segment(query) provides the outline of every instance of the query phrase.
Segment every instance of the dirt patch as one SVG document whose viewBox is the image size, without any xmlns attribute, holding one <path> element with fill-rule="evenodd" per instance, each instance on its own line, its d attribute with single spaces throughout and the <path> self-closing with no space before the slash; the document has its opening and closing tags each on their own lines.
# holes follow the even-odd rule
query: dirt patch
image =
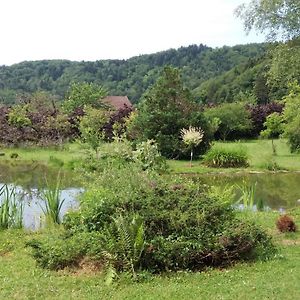
<svg viewBox="0 0 300 300">
<path fill-rule="evenodd" d="M 86 276 L 92 276 L 99 275 L 103 270 L 103 264 L 91 260 L 87 258 L 83 258 L 78 264 L 78 266 L 74 267 L 65 268 L 65 269 L 58 272 L 62 274 L 62 275 L 66 275 L 79 276 L 85 275 Z"/>
<path fill-rule="evenodd" d="M 285 239 L 279 242 L 282 243 L 280 244 L 287 246 L 291 246 L 300 245 L 300 240 L 291 240 Z"/>
</svg>

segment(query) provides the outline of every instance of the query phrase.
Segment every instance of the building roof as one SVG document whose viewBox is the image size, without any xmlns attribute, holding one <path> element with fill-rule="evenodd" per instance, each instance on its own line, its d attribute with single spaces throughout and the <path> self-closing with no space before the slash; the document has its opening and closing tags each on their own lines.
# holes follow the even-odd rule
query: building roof
<svg viewBox="0 0 300 300">
<path fill-rule="evenodd" d="M 132 103 L 130 101 L 127 96 L 108 96 L 101 100 L 105 103 L 109 104 L 115 108 L 116 110 L 127 107 L 132 107 Z"/>
</svg>

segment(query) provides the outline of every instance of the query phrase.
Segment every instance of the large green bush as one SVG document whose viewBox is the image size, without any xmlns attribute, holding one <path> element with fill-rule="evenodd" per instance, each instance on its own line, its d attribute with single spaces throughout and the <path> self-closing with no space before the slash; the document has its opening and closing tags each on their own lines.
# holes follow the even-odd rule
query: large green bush
<svg viewBox="0 0 300 300">
<path fill-rule="evenodd" d="M 240 259 L 250 259 L 271 254 L 273 247 L 269 237 L 257 226 L 240 220 L 229 199 L 218 197 L 216 193 L 208 193 L 195 182 L 188 179 L 166 179 L 154 174 L 144 172 L 133 164 L 122 167 L 106 170 L 87 189 L 81 199 L 81 209 L 68 215 L 65 221 L 65 227 L 71 241 L 84 233 L 90 234 L 99 233 L 99 243 L 84 242 L 82 251 L 74 246 L 76 251 L 69 249 L 73 252 L 69 261 L 73 264 L 77 252 L 79 260 L 84 256 L 90 256 L 106 265 L 120 271 L 133 270 L 133 274 L 140 269 L 156 272 L 171 270 L 200 270 L 207 266 L 213 266 L 226 265 Z M 63 258 L 68 255 L 68 239 L 63 244 L 60 240 L 51 245 L 35 247 L 35 255 L 41 262 L 42 266 L 54 268 L 64 267 L 69 260 Z M 135 225 L 138 215 L 139 226 Z M 89 251 L 89 243 L 94 251 Z M 132 268 L 127 267 L 131 264 Z"/>
</svg>

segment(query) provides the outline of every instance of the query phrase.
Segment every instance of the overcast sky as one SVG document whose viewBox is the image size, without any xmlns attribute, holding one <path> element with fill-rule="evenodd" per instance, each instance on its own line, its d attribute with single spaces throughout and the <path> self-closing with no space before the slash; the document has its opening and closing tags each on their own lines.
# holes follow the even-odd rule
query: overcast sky
<svg viewBox="0 0 300 300">
<path fill-rule="evenodd" d="M 217 47 L 263 41 L 263 37 L 255 34 L 245 35 L 241 21 L 233 16 L 233 10 L 237 5 L 250 0 L 104 0 L 0 0 L 0 26 L 1 30 L 0 65 L 9 65 L 26 60 L 55 59 L 83 60 L 116 59 L 127 58 L 141 54 L 150 53 L 192 44 L 205 44 L 212 47 Z"/>
</svg>

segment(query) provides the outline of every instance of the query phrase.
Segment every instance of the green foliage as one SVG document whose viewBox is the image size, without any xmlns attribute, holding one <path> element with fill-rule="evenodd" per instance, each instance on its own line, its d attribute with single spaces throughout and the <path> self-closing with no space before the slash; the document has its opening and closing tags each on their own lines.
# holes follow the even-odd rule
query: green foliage
<svg viewBox="0 0 300 300">
<path fill-rule="evenodd" d="M 279 96 L 284 96 L 288 91 L 288 84 L 296 80 L 300 84 L 300 71 L 297 63 L 300 59 L 300 38 L 293 39 L 294 40 L 279 44 L 273 49 L 270 52 L 272 59 L 270 65 L 270 69 L 268 72 L 268 84 L 272 90 L 278 91 Z"/>
<path fill-rule="evenodd" d="M 133 160 L 140 164 L 142 169 L 144 170 L 148 170 L 165 171 L 167 167 L 166 162 L 166 161 L 161 155 L 158 150 L 158 146 L 154 140 L 147 140 L 147 141 L 137 144 L 136 149 L 133 153 Z"/>
<path fill-rule="evenodd" d="M 200 188 L 198 184 L 190 180 L 183 181 L 178 178 L 167 182 L 157 177 L 153 177 L 132 168 L 121 168 L 113 170 L 105 171 L 83 196 L 81 200 L 81 211 L 74 214 L 67 219 L 65 225 L 68 230 L 86 230 L 103 232 L 107 239 L 103 246 L 105 250 L 111 247 L 115 249 L 115 237 L 125 245 L 132 244 L 133 238 L 128 238 L 130 231 L 128 227 L 131 221 L 137 213 L 144 221 L 145 249 L 142 253 L 140 263 L 142 269 L 157 272 L 168 270 L 197 270 L 202 269 L 206 266 L 225 265 L 237 259 L 247 259 L 267 254 L 273 249 L 269 238 L 259 228 L 236 219 L 232 205 L 231 193 L 227 193 L 226 199 L 216 191 L 207 193 Z M 105 256 L 108 261 L 122 269 L 128 260 L 128 256 L 120 260 L 120 253 L 128 253 L 119 246 L 117 251 L 105 251 L 110 254 Z M 119 228 L 123 230 L 121 239 L 113 221 L 119 218 L 121 212 L 123 217 L 117 222 Z M 107 227 L 116 230 L 113 236 L 104 232 Z M 127 247 L 130 251 L 132 256 L 133 247 Z M 259 252 L 260 247 L 265 249 Z"/>
<path fill-rule="evenodd" d="M 291 152 L 298 152 L 300 148 L 300 86 L 295 83 L 290 86 L 290 91 L 289 95 L 285 97 L 285 107 L 283 113 L 283 117 L 285 122 L 284 131 L 284 135 L 288 140 Z"/>
<path fill-rule="evenodd" d="M 24 204 L 18 194 L 17 195 L 16 187 L 10 187 L 5 183 L 0 189 L 0 229 L 17 228 L 23 228 L 23 218 Z"/>
<path fill-rule="evenodd" d="M 271 138 L 272 140 L 272 144 L 273 154 L 275 155 L 277 154 L 275 145 L 273 139 L 279 136 L 283 131 L 283 119 L 282 115 L 276 112 L 272 113 L 273 114 L 268 115 L 266 121 L 265 120 L 264 125 L 266 128 L 265 130 L 261 131 L 261 137 L 266 138 Z"/>
<path fill-rule="evenodd" d="M 102 254 L 108 268 L 107 279 L 115 275 L 113 269 L 117 271 L 121 270 L 130 272 L 132 276 L 136 279 L 136 272 L 139 270 L 141 257 L 145 246 L 145 235 L 144 224 L 142 218 L 138 216 L 133 216 L 132 220 L 126 220 L 121 214 L 113 219 L 113 223 L 110 230 L 107 234 L 106 238 L 107 240 L 105 249 Z"/>
<path fill-rule="evenodd" d="M 41 128 L 45 134 L 49 133 L 48 136 L 54 135 L 56 137 L 58 144 L 62 145 L 63 143 L 64 142 L 72 137 L 70 131 L 72 126 L 67 115 L 63 113 L 58 112 L 56 115 L 52 115 L 48 116 L 44 124 L 42 124 Z"/>
<path fill-rule="evenodd" d="M 243 205 L 243 209 L 248 209 L 253 210 L 255 202 L 255 197 L 257 181 L 255 184 L 248 186 L 246 182 L 244 180 L 242 184 L 237 186 L 241 195 L 239 199 L 238 204 L 242 204 Z"/>
<path fill-rule="evenodd" d="M 247 167 L 249 166 L 248 161 L 248 156 L 245 150 L 241 148 L 237 149 L 235 149 L 223 148 L 218 146 L 214 146 L 203 156 L 203 160 L 204 164 L 210 167 L 221 168 L 230 168 Z"/>
<path fill-rule="evenodd" d="M 182 142 L 180 139 L 180 130 L 190 125 L 197 126 L 204 125 L 198 123 L 197 114 L 197 105 L 193 102 L 189 91 L 184 87 L 178 70 L 171 67 L 165 67 L 160 78 L 157 81 L 144 95 L 139 107 L 137 116 L 133 120 L 132 128 L 138 133 L 138 138 L 141 140 L 153 139 L 157 142 L 159 151 L 166 157 L 174 157 L 179 156 L 182 148 Z"/>
<path fill-rule="evenodd" d="M 50 186 L 47 182 L 47 188 L 41 191 L 41 198 L 43 199 L 45 206 L 41 204 L 41 207 L 45 216 L 46 220 L 46 224 L 47 226 L 55 224 L 60 224 L 61 222 L 60 215 L 63 203 L 64 203 L 64 199 L 61 199 L 61 180 L 60 173 L 58 173 L 55 186 Z"/>
<path fill-rule="evenodd" d="M 299 152 L 300 150 L 300 114 L 293 119 L 293 121 L 287 124 L 284 133 L 285 137 L 287 137 L 291 152 Z"/>
<path fill-rule="evenodd" d="M 276 38 L 291 39 L 300 35 L 300 4 L 298 0 L 291 0 L 287 1 L 283 0 L 252 0 L 247 5 L 243 4 L 238 7 L 236 11 L 237 16 L 243 20 L 245 29 L 248 33 L 253 28 L 261 32 L 265 32 L 268 38 L 275 40 Z"/>
<path fill-rule="evenodd" d="M 102 86 L 92 83 L 82 82 L 84 83 L 73 83 L 71 86 L 69 91 L 63 104 L 65 111 L 70 113 L 76 109 L 80 108 L 84 108 L 86 106 L 90 106 L 96 108 L 104 107 L 107 106 L 100 101 L 106 96 L 107 92 Z"/>
<path fill-rule="evenodd" d="M 85 255 L 92 256 L 96 254 L 97 250 L 93 252 L 94 250 L 99 248 L 101 244 L 101 240 L 102 236 L 98 233 L 87 233 L 83 232 L 71 236 L 67 236 L 63 233 L 59 235 L 49 233 L 45 238 L 39 239 L 34 239 L 26 243 L 27 246 L 31 247 L 32 251 L 32 255 L 35 259 L 39 266 L 53 270 L 62 269 L 66 267 L 78 266 L 80 262 Z"/>
<path fill-rule="evenodd" d="M 90 107 L 85 107 L 85 114 L 80 121 L 79 128 L 82 140 L 86 143 L 97 153 L 99 145 L 103 142 L 104 138 L 103 126 L 106 124 L 109 119 L 109 113 L 105 110 L 101 110 Z"/>
<path fill-rule="evenodd" d="M 275 138 L 279 136 L 283 131 L 282 125 L 283 121 L 282 115 L 276 112 L 273 113 L 269 115 L 268 115 L 264 125 L 267 128 L 261 132 L 261 136 L 267 138 Z"/>
<path fill-rule="evenodd" d="M 271 94 L 267 85 L 266 73 L 266 69 L 265 65 L 268 64 L 268 58 L 265 53 L 264 54 L 256 58 L 235 66 L 234 68 L 217 76 L 213 77 L 202 83 L 198 87 L 194 89 L 193 93 L 201 102 L 210 104 L 211 103 L 236 102 L 253 103 L 266 103 L 274 96 Z"/>
<path fill-rule="evenodd" d="M 283 96 L 282 91 L 285 91 L 288 83 L 294 80 L 300 80 L 300 76 L 299 69 L 295 63 L 300 57 L 299 43 L 300 25 L 300 4 L 298 0 L 291 0 L 287 1 L 283 0 L 252 0 L 247 6 L 243 4 L 238 7 L 236 11 L 237 16 L 243 20 L 246 32 L 248 32 L 252 29 L 265 33 L 268 39 L 275 41 L 280 39 L 286 42 L 284 43 L 278 44 L 269 52 L 271 55 L 270 69 L 268 73 L 268 84 L 278 95 Z"/>
<path fill-rule="evenodd" d="M 242 63 L 261 55 L 265 50 L 265 45 L 260 44 L 242 45 L 231 47 L 226 46 L 221 48 L 213 49 L 201 44 L 164 51 L 149 55 L 143 55 L 131 58 L 127 60 L 100 60 L 93 62 L 74 62 L 63 60 L 47 60 L 31 62 L 25 62 L 9 66 L 0 66 L 1 82 L 0 99 L 2 103 L 17 103 L 19 93 L 33 93 L 34 91 L 41 90 L 47 91 L 53 95 L 63 98 L 72 82 L 90 82 L 103 85 L 108 91 L 110 95 L 128 95 L 129 99 L 135 102 L 139 101 L 142 95 L 157 79 L 161 71 L 165 65 L 172 65 L 181 69 L 184 83 L 191 89 L 195 89 L 204 81 L 225 72 Z"/>
<path fill-rule="evenodd" d="M 204 113 L 208 120 L 212 120 L 217 119 L 219 120 L 219 125 L 216 134 L 220 136 L 225 141 L 229 136 L 233 137 L 237 137 L 243 133 L 251 129 L 250 113 L 247 110 L 244 103 L 225 103 L 215 107 L 207 108 Z"/>
<path fill-rule="evenodd" d="M 8 123 L 18 128 L 21 128 L 32 125 L 31 124 L 31 120 L 28 118 L 27 113 L 28 109 L 28 105 L 16 105 L 9 111 L 8 118 Z"/>
</svg>

